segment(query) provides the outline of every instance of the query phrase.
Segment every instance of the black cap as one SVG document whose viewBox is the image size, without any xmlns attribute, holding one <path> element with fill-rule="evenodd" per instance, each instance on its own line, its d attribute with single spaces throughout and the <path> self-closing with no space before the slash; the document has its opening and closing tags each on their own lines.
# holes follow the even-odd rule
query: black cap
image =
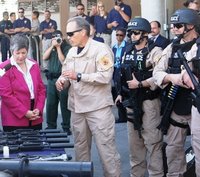
<svg viewBox="0 0 200 177">
<path fill-rule="evenodd" d="M 52 33 L 52 37 L 54 37 L 58 35 L 59 34 L 62 38 L 63 35 L 61 31 L 60 30 L 56 30 Z"/>
</svg>

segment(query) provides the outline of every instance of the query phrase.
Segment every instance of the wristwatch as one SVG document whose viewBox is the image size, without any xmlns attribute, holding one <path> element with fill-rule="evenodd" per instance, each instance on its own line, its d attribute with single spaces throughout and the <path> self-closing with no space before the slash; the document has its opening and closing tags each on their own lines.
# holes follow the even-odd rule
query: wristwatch
<svg viewBox="0 0 200 177">
<path fill-rule="evenodd" d="M 77 81 L 78 83 L 81 79 L 82 75 L 83 74 L 79 73 L 77 75 Z"/>
<path fill-rule="evenodd" d="M 138 88 L 142 88 L 143 86 L 142 82 L 140 81 L 138 84 Z"/>
</svg>

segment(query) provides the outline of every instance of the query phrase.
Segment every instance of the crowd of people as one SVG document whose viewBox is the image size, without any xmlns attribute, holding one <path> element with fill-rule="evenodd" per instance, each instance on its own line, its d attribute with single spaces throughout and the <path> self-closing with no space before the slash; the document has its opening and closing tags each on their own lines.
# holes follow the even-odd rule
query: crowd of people
<svg viewBox="0 0 200 177">
<path fill-rule="evenodd" d="M 48 129 L 57 129 L 58 105 L 59 101 L 62 117 L 62 128 L 69 134 L 73 133 L 75 154 L 75 161 L 91 161 L 91 150 L 92 140 L 95 141 L 102 165 L 105 177 L 121 177 L 121 166 L 120 155 L 117 150 L 115 140 L 115 123 L 127 122 L 130 165 L 130 177 L 144 177 L 147 170 L 150 177 L 177 177 L 184 176 L 187 167 L 184 146 L 189 127 L 191 131 L 191 140 L 195 156 L 196 176 L 200 177 L 200 124 L 198 124 L 200 116 L 200 36 L 200 27 L 199 4 L 198 0 L 187 0 L 184 4 L 185 8 L 177 9 L 170 18 L 171 29 L 174 39 L 168 39 L 161 35 L 161 23 L 155 20 L 150 22 L 146 19 L 141 17 L 131 18 L 131 7 L 120 0 L 116 0 L 113 8 L 108 13 L 102 1 L 98 1 L 92 8 L 90 15 L 85 15 L 85 6 L 81 3 L 77 4 L 77 15 L 68 20 L 66 28 L 67 42 L 63 37 L 62 31 L 57 30 L 56 20 L 51 19 L 51 13 L 48 9 L 44 13 L 45 20 L 40 23 L 38 19 L 39 15 L 37 11 L 33 11 L 32 22 L 24 16 L 24 9 L 19 7 L 18 14 L 19 18 L 12 22 L 8 20 L 9 13 L 3 12 L 4 19 L 0 24 L 2 51 L 2 62 L 0 66 L 0 75 L 1 117 L 4 132 L 22 128 L 42 129 L 43 115 L 43 109 L 46 101 L 46 120 Z M 42 59 L 43 67 L 47 80 L 47 91 L 45 89 L 40 72 L 40 63 L 28 57 L 29 46 L 31 42 L 26 36 L 30 33 L 37 37 L 38 45 L 40 41 L 39 35 L 42 35 Z M 163 138 L 166 143 L 166 153 L 167 173 L 164 175 L 163 154 Z M 112 107 L 115 103 L 118 109 L 118 120 L 113 116 Z"/>
</svg>

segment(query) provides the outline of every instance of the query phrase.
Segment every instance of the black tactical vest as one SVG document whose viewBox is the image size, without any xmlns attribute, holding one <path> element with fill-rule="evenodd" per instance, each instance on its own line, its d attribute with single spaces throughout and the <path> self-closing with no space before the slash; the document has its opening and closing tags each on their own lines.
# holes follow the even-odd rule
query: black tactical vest
<svg viewBox="0 0 200 177">
<path fill-rule="evenodd" d="M 180 87 L 179 88 L 174 101 L 174 112 L 179 115 L 187 115 L 191 114 L 191 113 L 192 102 L 190 94 L 192 90 Z M 182 44 L 172 44 L 172 53 L 170 58 L 169 59 L 167 72 L 169 73 L 176 74 L 181 73 L 182 61 L 181 61 L 182 59 L 178 57 L 177 50 L 181 48 L 183 52 L 184 53 L 188 52 L 191 48 L 192 46 L 195 42 L 195 40 L 193 40 L 193 41 Z"/>
<path fill-rule="evenodd" d="M 141 50 L 138 50 L 134 47 L 136 46 L 128 46 L 125 54 L 122 66 L 123 68 L 123 65 L 127 65 L 131 67 L 131 72 L 135 74 L 136 79 L 140 82 L 149 78 L 152 77 L 152 71 L 153 73 L 152 66 L 148 67 L 146 67 L 146 62 L 147 56 L 155 46 L 155 44 L 154 43 L 150 43 L 149 45 Z M 156 97 L 158 97 L 158 91 L 152 91 L 148 88 L 140 88 L 143 93 L 143 100 L 149 99 L 153 99 Z M 126 84 L 127 78 L 122 74 L 121 78 L 122 76 L 121 82 L 124 87 L 124 88 L 128 88 L 127 83 Z"/>
<path fill-rule="evenodd" d="M 152 75 L 152 67 L 146 67 L 146 60 L 147 56 L 152 48 L 151 47 L 151 46 L 143 48 L 142 50 L 136 50 L 135 45 L 134 47 L 133 45 L 132 50 L 127 50 L 127 52 L 126 52 L 123 64 L 126 64 L 131 66 L 132 72 L 135 76 L 138 81 L 142 81 L 147 79 L 151 77 Z"/>
</svg>

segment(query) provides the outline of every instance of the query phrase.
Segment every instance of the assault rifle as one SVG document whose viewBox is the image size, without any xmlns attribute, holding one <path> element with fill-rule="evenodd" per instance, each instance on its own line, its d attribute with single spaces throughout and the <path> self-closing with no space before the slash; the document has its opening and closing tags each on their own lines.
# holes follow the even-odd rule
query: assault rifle
<svg viewBox="0 0 200 177">
<path fill-rule="evenodd" d="M 29 142 L 23 142 L 23 143 L 16 145 L 12 144 L 14 145 L 8 145 L 9 147 L 10 152 L 14 152 L 27 151 L 39 151 L 47 149 L 58 148 L 73 148 L 74 146 L 74 144 L 72 143 L 53 143 L 43 142 L 39 143 Z M 0 153 L 3 153 L 3 146 L 0 146 Z"/>
<path fill-rule="evenodd" d="M 162 131 L 164 135 L 166 135 L 169 127 L 170 125 L 170 117 L 173 110 L 174 100 L 176 96 L 179 86 L 175 85 L 172 85 L 170 88 L 170 89 L 167 95 L 167 100 L 162 117 L 161 122 L 158 126 L 157 128 L 161 130 Z"/>
<path fill-rule="evenodd" d="M 12 139 L 16 138 L 27 137 L 38 137 L 38 138 L 42 137 L 49 138 L 54 138 L 52 137 L 56 138 L 63 137 L 68 137 L 68 134 L 66 133 L 51 133 L 41 134 L 37 132 L 25 132 L 17 133 L 10 132 L 6 133 L 0 134 L 0 138 L 1 137 L 3 138 L 4 137 Z"/>
<path fill-rule="evenodd" d="M 70 139 L 67 137 L 52 138 L 40 137 L 29 137 L 25 136 L 25 137 L 16 138 L 10 137 L 0 137 L 1 139 L 0 141 L 0 145 L 5 145 L 20 144 L 24 142 L 33 142 L 37 143 L 41 142 L 56 143 L 66 143 L 70 142 Z"/>
<path fill-rule="evenodd" d="M 59 131 L 44 130 L 40 131 L 21 129 L 23 130 L 18 130 L 10 132 L 1 132 L 0 137 L 1 138 L 0 143 L 0 152 L 2 152 L 3 148 L 4 144 L 5 145 L 9 146 L 11 152 L 24 151 L 29 151 L 42 150 L 48 148 L 70 148 L 74 146 L 75 145 L 68 143 L 71 141 L 68 137 L 67 133 L 57 132 Z"/>
<path fill-rule="evenodd" d="M 40 134 L 44 135 L 42 134 L 57 133 L 63 133 L 61 130 L 57 129 L 49 129 L 41 130 L 27 129 L 19 129 L 9 132 L 1 132 L 2 135 L 2 133 L 11 134 L 20 134 L 18 133 L 23 134 Z"/>
<path fill-rule="evenodd" d="M 197 107 L 198 112 L 200 113 L 200 85 L 194 76 L 187 62 L 187 61 L 182 52 L 180 48 L 177 52 L 179 56 L 182 60 L 182 63 L 186 70 L 193 84 L 195 89 L 193 89 L 195 90 L 191 92 L 192 98 L 196 107 Z"/>
<path fill-rule="evenodd" d="M 137 130 L 140 138 L 143 136 L 141 136 L 142 126 L 142 118 L 143 114 L 142 105 L 142 99 L 139 94 L 139 89 L 129 89 L 124 88 L 124 89 L 128 90 L 129 95 L 129 99 L 123 101 L 122 103 L 124 107 L 128 107 L 132 108 L 133 112 L 134 113 L 127 113 L 127 117 L 130 119 L 129 116 L 133 117 L 133 119 L 131 119 L 132 123 L 133 121 L 134 129 Z M 124 64 L 120 67 L 122 67 L 122 71 L 125 75 L 126 81 L 128 81 L 133 80 L 131 66 L 127 64 Z"/>
</svg>

